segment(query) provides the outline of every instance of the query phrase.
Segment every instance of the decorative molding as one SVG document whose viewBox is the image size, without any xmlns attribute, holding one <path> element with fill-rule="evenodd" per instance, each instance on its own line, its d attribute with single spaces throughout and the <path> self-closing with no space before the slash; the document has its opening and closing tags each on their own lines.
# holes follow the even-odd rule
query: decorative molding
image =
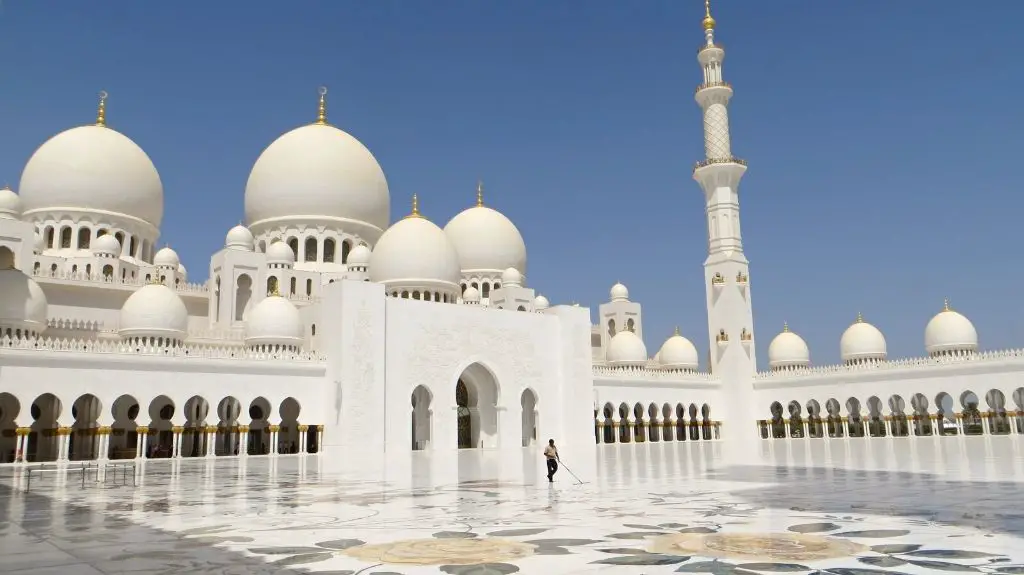
<svg viewBox="0 0 1024 575">
<path fill-rule="evenodd" d="M 983 364 L 1019 360 L 1024 360 L 1024 349 L 1009 349 L 967 353 L 959 355 L 947 355 L 927 357 L 906 358 L 844 364 L 788 368 L 783 370 L 758 372 L 755 377 L 756 381 L 805 379 L 839 374 L 846 375 L 877 373 L 890 373 L 894 371 L 910 371 L 922 369 L 961 366 L 975 366 Z"/>
<path fill-rule="evenodd" d="M 592 366 L 593 376 L 600 379 L 627 380 L 642 380 L 687 382 L 691 381 L 708 382 L 715 382 L 719 381 L 709 373 L 692 371 L 656 369 L 650 365 L 643 367 L 622 367 Z"/>
<path fill-rule="evenodd" d="M 41 266 L 39 269 L 32 268 L 32 277 L 44 280 L 55 280 L 87 284 L 111 285 L 132 288 L 140 288 L 147 284 L 141 269 L 140 274 L 144 277 L 129 278 L 123 279 L 115 275 L 111 276 L 106 276 L 101 273 L 87 274 L 83 272 L 69 272 L 59 269 L 55 272 Z M 167 282 L 167 286 L 180 293 L 189 294 L 207 294 L 209 290 L 206 284 L 192 283 L 185 282 L 181 283 Z M 96 264 L 101 269 L 111 261 L 98 258 Z M 176 271 L 173 276 L 178 277 Z"/>
</svg>

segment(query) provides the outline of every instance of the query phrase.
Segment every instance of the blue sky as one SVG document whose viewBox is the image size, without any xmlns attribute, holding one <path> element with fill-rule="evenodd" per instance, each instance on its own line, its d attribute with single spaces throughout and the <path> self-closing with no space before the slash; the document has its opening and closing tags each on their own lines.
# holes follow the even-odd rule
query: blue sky
<svg viewBox="0 0 1024 575">
<path fill-rule="evenodd" d="M 474 0 L 251 2 L 78 2 L 5 0 L 0 8 L 0 179 L 16 185 L 25 162 L 38 145 L 60 130 L 93 120 L 98 90 L 109 91 L 108 123 L 135 139 L 154 160 L 166 188 L 163 240 L 177 249 L 194 280 L 206 278 L 209 258 L 242 215 L 245 179 L 257 156 L 277 135 L 315 118 L 317 86 L 330 86 L 330 121 L 361 139 L 380 160 L 391 186 L 393 219 L 404 215 L 411 193 L 420 194 L 422 211 L 440 225 L 473 202 L 475 181 L 484 179 L 488 204 L 506 213 L 521 229 L 529 250 L 528 282 L 555 302 L 597 306 L 618 279 L 645 308 L 645 335 L 651 356 L 676 325 L 703 350 L 707 350 L 702 263 L 707 251 L 702 195 L 690 176 L 692 163 L 703 155 L 700 111 L 691 97 L 701 75 L 694 54 L 701 41 L 699 0 L 478 2 Z M 837 361 L 839 335 L 860 311 L 886 333 L 892 357 L 922 354 L 924 325 L 947 297 L 976 324 L 985 349 L 1024 346 L 1024 306 L 1020 302 L 1020 154 L 1024 147 L 1021 105 L 1024 3 L 1001 0 L 861 0 L 844 2 L 715 0 L 719 40 L 727 47 L 726 78 L 736 90 L 731 109 L 734 151 L 751 166 L 741 186 L 742 216 L 761 359 L 785 320 L 809 342 L 815 364 Z"/>
</svg>

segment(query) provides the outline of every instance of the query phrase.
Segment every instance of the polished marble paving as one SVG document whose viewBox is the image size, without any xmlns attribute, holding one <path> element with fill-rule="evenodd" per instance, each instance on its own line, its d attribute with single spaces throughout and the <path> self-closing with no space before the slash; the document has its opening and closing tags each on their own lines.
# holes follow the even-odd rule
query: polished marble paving
<svg viewBox="0 0 1024 575">
<path fill-rule="evenodd" d="M 304 457 L 157 461 L 140 468 L 136 486 L 113 471 L 99 481 L 76 470 L 34 478 L 27 493 L 25 473 L 0 468 L 0 573 L 72 575 L 106 573 L 227 574 L 291 573 L 354 574 L 614 574 L 709 573 L 720 575 L 771 573 L 862 575 L 939 572 L 1024 574 L 1024 437 L 763 442 L 748 466 L 722 465 L 718 444 L 598 445 L 598 467 L 579 484 L 563 469 L 549 485 L 532 451 L 523 458 L 525 473 L 502 475 L 470 463 L 489 454 L 462 453 L 459 474 L 423 479 L 412 465 L 409 477 L 368 482 L 350 462 Z"/>
</svg>

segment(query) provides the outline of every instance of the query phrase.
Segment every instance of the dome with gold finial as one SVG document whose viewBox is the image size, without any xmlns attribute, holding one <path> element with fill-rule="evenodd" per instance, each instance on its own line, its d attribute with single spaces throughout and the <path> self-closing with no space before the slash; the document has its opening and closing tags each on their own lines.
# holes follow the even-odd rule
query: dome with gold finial
<svg viewBox="0 0 1024 575">
<path fill-rule="evenodd" d="M 420 213 L 418 199 L 414 193 L 411 213 L 388 228 L 380 238 L 370 254 L 369 277 L 370 281 L 386 284 L 389 292 L 398 291 L 400 295 L 405 290 L 411 295 L 425 292 L 445 294 L 453 303 L 459 291 L 459 283 L 461 271 L 458 252 L 443 230 Z"/>
<path fill-rule="evenodd" d="M 35 151 L 24 168 L 19 186 L 23 218 L 31 220 L 52 211 L 95 213 L 107 220 L 121 216 L 130 221 L 125 224 L 142 222 L 158 229 L 163 216 L 163 186 L 152 160 L 135 142 L 107 125 L 107 94 L 102 92 L 96 120 L 93 124 L 71 128 L 50 138 Z"/>
<path fill-rule="evenodd" d="M 806 367 L 810 365 L 810 358 L 809 349 L 804 339 L 789 329 L 788 323 L 784 323 L 783 329 L 771 342 L 768 349 L 769 365 L 772 370 L 800 367 Z"/>
<path fill-rule="evenodd" d="M 862 314 L 858 313 L 855 322 L 844 331 L 840 342 L 841 360 L 846 363 L 856 363 L 864 361 L 878 361 L 886 359 L 887 353 L 886 341 L 881 331 L 873 325 L 864 320 Z"/>
<path fill-rule="evenodd" d="M 245 335 L 245 346 L 271 351 L 278 348 L 283 348 L 289 350 L 298 350 L 303 345 L 304 331 L 300 313 L 294 304 L 282 297 L 275 287 L 272 293 L 255 305 L 250 312 L 246 320 Z"/>
<path fill-rule="evenodd" d="M 978 335 L 976 329 L 968 318 L 951 308 L 946 298 L 942 310 L 929 321 L 925 329 L 925 342 L 926 352 L 931 356 L 970 353 L 977 351 L 978 347 Z"/>
<path fill-rule="evenodd" d="M 661 368 L 669 370 L 676 370 L 693 371 L 698 369 L 699 355 L 693 343 L 681 335 L 678 326 L 672 335 L 663 344 L 656 356 Z"/>
<path fill-rule="evenodd" d="M 461 212 L 452 218 L 444 228 L 459 254 L 463 274 L 484 273 L 496 276 L 509 268 L 514 268 L 522 274 L 526 275 L 527 256 L 525 242 L 517 227 L 503 214 L 484 204 L 482 181 L 478 182 L 476 201 L 475 205 Z"/>
<path fill-rule="evenodd" d="M 250 173 L 245 192 L 245 222 L 257 237 L 266 229 L 297 220 L 326 222 L 373 241 L 388 227 L 390 212 L 390 196 L 384 172 L 372 153 L 355 137 L 331 125 L 327 119 L 326 88 L 321 88 L 316 120 L 283 134 L 268 146 L 257 159 Z"/>
</svg>

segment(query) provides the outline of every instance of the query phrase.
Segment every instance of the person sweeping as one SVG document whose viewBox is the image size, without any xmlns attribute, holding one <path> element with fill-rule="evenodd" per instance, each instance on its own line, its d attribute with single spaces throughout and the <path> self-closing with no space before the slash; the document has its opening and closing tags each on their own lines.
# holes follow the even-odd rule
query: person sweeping
<svg viewBox="0 0 1024 575">
<path fill-rule="evenodd" d="M 560 457 L 554 441 L 553 439 L 549 439 L 548 445 L 544 448 L 544 455 L 546 459 L 547 469 L 547 475 L 549 482 L 553 482 L 553 478 L 558 469 L 558 462 L 560 461 Z"/>
</svg>

